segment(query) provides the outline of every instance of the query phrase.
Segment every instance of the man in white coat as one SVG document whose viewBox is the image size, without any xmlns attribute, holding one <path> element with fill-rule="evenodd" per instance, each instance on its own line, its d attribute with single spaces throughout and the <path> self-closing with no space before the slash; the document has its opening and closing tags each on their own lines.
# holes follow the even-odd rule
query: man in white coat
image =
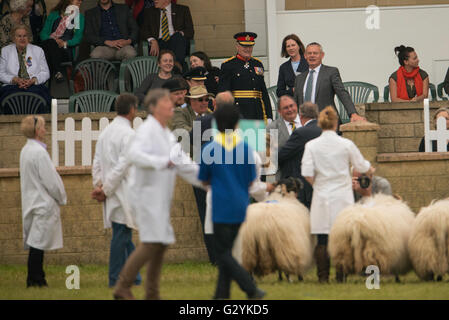
<svg viewBox="0 0 449 320">
<path fill-rule="evenodd" d="M 36 286 L 40 287 L 47 286 L 43 266 L 44 250 L 55 250 L 63 247 L 62 229 L 59 206 L 66 204 L 67 199 L 63 183 L 52 162 L 46 149 L 43 139 L 46 132 L 44 119 L 40 116 L 31 116 L 24 117 L 21 124 L 21 131 L 28 139 L 20 154 L 20 176 L 22 208 L 24 249 L 29 249 L 28 266 L 27 287 Z"/>
<path fill-rule="evenodd" d="M 138 99 L 132 94 L 124 93 L 117 97 L 115 104 L 115 108 L 117 115 L 114 119 L 101 133 L 98 139 L 92 169 L 93 182 L 95 189 L 91 196 L 101 202 L 103 194 L 106 197 L 103 206 L 104 228 L 112 228 L 112 234 L 109 263 L 109 287 L 114 287 L 118 278 L 119 274 L 125 263 L 129 255 L 134 251 L 135 247 L 132 241 L 132 229 L 136 229 L 134 221 L 128 201 L 127 188 L 127 177 L 130 164 L 127 160 L 126 155 L 127 149 L 135 133 L 132 127 L 132 122 L 136 115 L 137 111 Z M 142 279 L 138 273 L 135 283 L 140 284 Z"/>
<path fill-rule="evenodd" d="M 181 146 L 167 126 L 174 113 L 174 105 L 170 98 L 169 91 L 165 89 L 155 89 L 148 92 L 143 104 L 148 107 L 149 115 L 143 124 L 138 128 L 134 139 L 127 154 L 129 160 L 132 164 L 129 177 L 129 198 L 133 211 L 136 215 L 136 221 L 139 232 L 140 242 L 136 249 L 128 259 L 119 277 L 114 293 L 114 299 L 134 299 L 131 289 L 132 284 L 140 268 L 148 262 L 147 269 L 147 278 L 145 287 L 146 299 L 160 299 L 159 292 L 159 282 L 164 253 L 169 245 L 175 242 L 174 232 L 170 220 L 170 212 L 175 183 L 176 175 L 180 175 L 186 180 L 197 186 L 201 185 L 197 178 L 199 167 L 182 150 Z"/>
</svg>

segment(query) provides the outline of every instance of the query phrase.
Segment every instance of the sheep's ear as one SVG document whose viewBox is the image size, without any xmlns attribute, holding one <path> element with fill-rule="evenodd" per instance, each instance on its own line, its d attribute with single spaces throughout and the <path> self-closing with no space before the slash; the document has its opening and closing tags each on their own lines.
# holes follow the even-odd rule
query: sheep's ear
<svg viewBox="0 0 449 320">
<path fill-rule="evenodd" d="M 281 188 L 282 192 L 281 191 L 282 196 L 284 196 L 288 193 L 287 188 L 285 184 L 282 184 Z"/>
</svg>

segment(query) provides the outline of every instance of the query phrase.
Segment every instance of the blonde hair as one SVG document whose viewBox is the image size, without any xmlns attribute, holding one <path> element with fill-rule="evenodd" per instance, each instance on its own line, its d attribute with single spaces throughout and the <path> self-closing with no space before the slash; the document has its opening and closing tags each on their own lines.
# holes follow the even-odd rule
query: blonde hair
<svg viewBox="0 0 449 320">
<path fill-rule="evenodd" d="M 31 35 L 32 33 L 30 28 L 26 25 L 21 23 L 22 24 L 15 24 L 12 28 L 10 34 L 10 39 L 13 43 L 14 41 L 14 36 L 15 38 L 16 31 L 22 29 L 26 31 L 28 39 L 29 40 L 31 39 Z"/>
<path fill-rule="evenodd" d="M 320 112 L 319 116 L 318 125 L 324 130 L 333 130 L 335 125 L 338 124 L 338 120 L 339 118 L 337 113 L 333 107 L 332 106 L 328 106 Z"/>
<path fill-rule="evenodd" d="M 41 116 L 34 115 L 30 115 L 22 119 L 20 129 L 24 136 L 30 139 L 31 139 L 35 138 L 36 134 L 36 130 L 44 126 L 45 126 L 45 119 Z"/>
</svg>

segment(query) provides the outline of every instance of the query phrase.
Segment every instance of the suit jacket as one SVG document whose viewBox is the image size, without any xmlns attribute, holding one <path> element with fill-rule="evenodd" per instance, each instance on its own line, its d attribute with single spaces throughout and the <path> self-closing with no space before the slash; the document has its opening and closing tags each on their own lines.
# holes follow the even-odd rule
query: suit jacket
<svg viewBox="0 0 449 320">
<path fill-rule="evenodd" d="M 119 4 L 113 3 L 113 8 L 119 30 L 124 39 L 131 39 L 133 44 L 137 44 L 138 38 L 139 30 L 135 20 L 132 15 L 131 11 L 126 4 Z M 100 36 L 101 20 L 101 15 L 100 6 L 93 7 L 85 12 L 85 31 L 84 33 L 85 41 L 90 44 L 96 46 L 100 46 L 104 45 L 104 38 Z"/>
<path fill-rule="evenodd" d="M 321 135 L 322 130 L 317 125 L 317 120 L 312 120 L 304 126 L 299 128 L 294 131 L 288 140 L 278 152 L 278 161 L 282 178 L 291 177 L 300 178 L 304 185 L 303 189 L 299 192 L 298 197 L 299 201 L 303 203 L 306 207 L 310 208 L 312 198 L 313 188 L 305 179 L 301 174 L 301 163 L 305 148 L 305 144 L 309 141 L 316 138 Z"/>
<path fill-rule="evenodd" d="M 288 129 L 282 117 L 281 117 L 277 119 L 268 124 L 266 128 L 267 134 L 271 138 L 267 139 L 267 150 L 270 146 L 269 145 L 271 139 L 273 139 L 273 133 L 269 131 L 276 128 L 278 131 L 278 140 L 271 143 L 273 146 L 275 150 L 272 150 L 276 152 L 282 148 L 289 138 L 290 136 Z M 280 180 L 281 174 L 279 168 L 278 169 L 276 173 L 276 180 Z M 270 156 L 272 160 L 276 160 L 271 157 L 271 153 Z"/>
<path fill-rule="evenodd" d="M 173 26 L 175 31 L 183 31 L 185 38 L 189 40 L 193 39 L 194 35 L 194 30 L 193 23 L 189 7 L 172 3 L 171 5 L 172 13 L 172 20 Z M 142 40 L 147 40 L 148 38 L 152 38 L 159 39 L 160 23 L 160 18 L 161 10 L 152 6 L 151 8 L 144 9 L 144 21 L 143 25 L 141 29 L 141 36 Z"/>
<path fill-rule="evenodd" d="M 336 67 L 322 65 L 318 77 L 315 92 L 315 102 L 318 106 L 320 111 L 324 109 L 327 106 L 331 105 L 336 109 L 334 100 L 336 94 L 340 100 L 341 100 L 349 116 L 354 113 L 357 113 L 355 107 L 349 94 L 346 89 L 345 89 L 340 76 L 339 71 Z M 295 93 L 294 97 L 298 105 L 301 105 L 304 101 L 304 87 L 309 71 L 307 70 L 296 77 L 295 84 Z"/>
<path fill-rule="evenodd" d="M 294 96 L 293 89 L 295 84 L 295 80 L 296 76 L 293 70 L 291 63 L 291 58 L 285 62 L 280 66 L 279 70 L 277 86 L 276 93 L 278 97 L 285 95 L 289 95 Z M 304 56 L 301 56 L 300 63 L 296 71 L 302 73 L 308 70 L 309 66 Z"/>
</svg>

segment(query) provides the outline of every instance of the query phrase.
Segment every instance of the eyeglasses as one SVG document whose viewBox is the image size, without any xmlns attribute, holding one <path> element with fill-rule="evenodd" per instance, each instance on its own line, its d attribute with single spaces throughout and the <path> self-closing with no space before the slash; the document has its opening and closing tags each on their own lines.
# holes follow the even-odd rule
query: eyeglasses
<svg viewBox="0 0 449 320">
<path fill-rule="evenodd" d="M 198 101 L 201 102 L 209 102 L 210 99 L 208 98 L 199 98 Z"/>
</svg>

